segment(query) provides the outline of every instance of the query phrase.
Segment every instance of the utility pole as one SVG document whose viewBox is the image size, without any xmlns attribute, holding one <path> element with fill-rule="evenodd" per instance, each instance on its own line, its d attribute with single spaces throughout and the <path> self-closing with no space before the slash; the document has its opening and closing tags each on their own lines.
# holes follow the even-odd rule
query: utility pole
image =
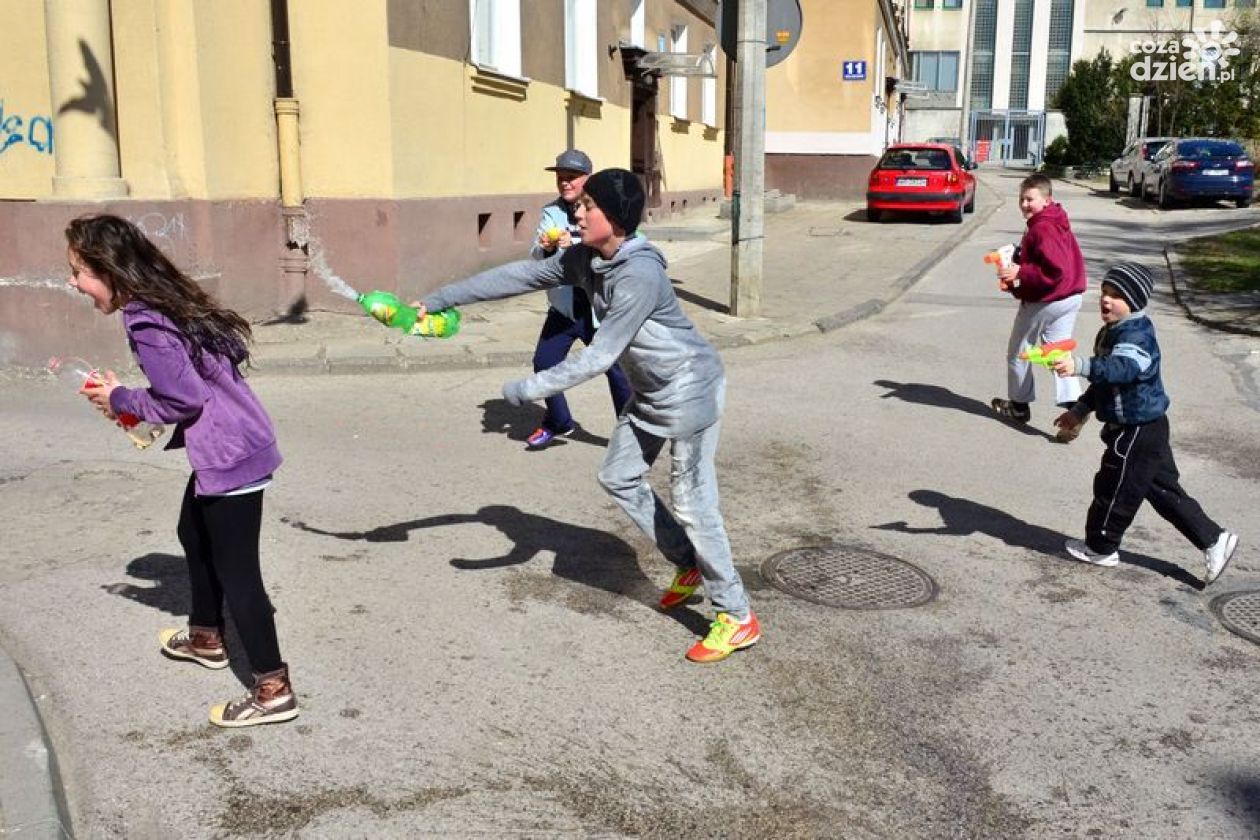
<svg viewBox="0 0 1260 840">
<path fill-rule="evenodd" d="M 735 125 L 727 129 L 737 131 L 734 163 L 736 174 L 732 202 L 732 249 L 730 313 L 738 317 L 754 317 L 759 314 L 763 273 L 764 217 L 764 170 L 766 31 L 767 19 L 766 0 L 724 0 L 738 6 Z"/>
</svg>

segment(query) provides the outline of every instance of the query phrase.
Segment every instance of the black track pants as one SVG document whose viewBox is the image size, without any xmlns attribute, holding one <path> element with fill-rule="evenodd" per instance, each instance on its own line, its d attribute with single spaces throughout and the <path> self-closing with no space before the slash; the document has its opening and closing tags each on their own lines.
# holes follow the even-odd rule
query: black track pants
<svg viewBox="0 0 1260 840">
<path fill-rule="evenodd" d="M 1124 534 L 1144 500 L 1149 501 L 1156 512 L 1175 526 L 1196 548 L 1203 550 L 1215 542 L 1222 530 L 1179 485 L 1179 475 L 1169 443 L 1169 424 L 1166 416 L 1145 425 L 1107 424 L 1101 433 L 1106 448 L 1093 485 L 1094 496 L 1087 515 L 1086 540 L 1091 551 L 1109 553 L 1118 549 Z"/>
<path fill-rule="evenodd" d="M 223 627 L 223 606 L 225 599 L 254 673 L 265 673 L 283 667 L 279 650 L 272 605 L 265 590 L 260 570 L 259 545 L 263 497 L 262 490 L 235 496 L 196 497 L 191 477 L 184 496 L 177 532 L 187 558 L 192 602 L 189 620 L 190 626 Z"/>
</svg>

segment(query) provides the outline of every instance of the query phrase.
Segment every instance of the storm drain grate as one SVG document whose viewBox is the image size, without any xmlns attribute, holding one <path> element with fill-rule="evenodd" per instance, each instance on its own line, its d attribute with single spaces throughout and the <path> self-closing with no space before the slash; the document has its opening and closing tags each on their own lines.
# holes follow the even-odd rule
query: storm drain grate
<svg viewBox="0 0 1260 840">
<path fill-rule="evenodd" d="M 1217 597 L 1210 604 L 1211 609 L 1227 629 L 1239 636 L 1260 645 L 1260 591 L 1240 591 L 1225 594 Z"/>
<path fill-rule="evenodd" d="M 858 547 L 839 545 L 829 545 L 788 550 L 774 555 L 762 563 L 761 574 L 766 581 L 783 592 L 818 604 L 856 610 L 898 609 L 922 606 L 935 598 L 939 590 L 935 581 L 925 572 L 904 560 Z"/>
</svg>

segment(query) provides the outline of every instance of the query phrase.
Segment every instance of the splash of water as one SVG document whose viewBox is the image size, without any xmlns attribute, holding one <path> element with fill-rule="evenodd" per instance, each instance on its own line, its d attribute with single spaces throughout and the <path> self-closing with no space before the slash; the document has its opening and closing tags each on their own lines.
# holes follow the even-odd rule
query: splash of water
<svg viewBox="0 0 1260 840">
<path fill-rule="evenodd" d="M 323 248 L 312 241 L 309 251 L 309 262 L 310 270 L 325 283 L 332 292 L 353 301 L 358 299 L 359 293 L 332 270 L 327 261 Z"/>
<path fill-rule="evenodd" d="M 66 278 L 40 278 L 36 279 L 0 277 L 0 287 L 22 287 L 58 290 L 71 295 L 77 294 L 68 284 Z"/>
</svg>

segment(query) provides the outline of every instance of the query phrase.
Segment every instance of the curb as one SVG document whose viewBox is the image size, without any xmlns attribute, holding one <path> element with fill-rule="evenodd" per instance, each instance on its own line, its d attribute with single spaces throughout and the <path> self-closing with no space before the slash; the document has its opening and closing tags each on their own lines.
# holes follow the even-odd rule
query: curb
<svg viewBox="0 0 1260 840">
<path fill-rule="evenodd" d="M 1196 314 L 1185 298 L 1177 281 L 1177 273 L 1168 247 L 1164 246 L 1162 250 L 1164 255 L 1174 299 L 1184 312 L 1188 319 L 1203 326 L 1217 331 L 1254 337 L 1260 337 L 1260 330 L 1211 320 Z"/>
<path fill-rule="evenodd" d="M 73 838 L 56 760 L 38 712 L 35 701 L 17 665 L 7 653 L 0 648 L 0 768 L 0 835 L 55 840 Z"/>
<path fill-rule="evenodd" d="M 958 235 L 944 243 L 890 283 L 891 294 L 886 297 L 872 299 L 832 315 L 817 319 L 814 323 L 819 332 L 826 333 L 873 316 L 897 300 L 919 281 L 927 272 L 959 246 L 971 232 L 988 221 L 1007 201 L 995 191 L 991 189 L 998 201 L 986 209 L 973 214 L 969 220 L 958 228 Z"/>
</svg>

